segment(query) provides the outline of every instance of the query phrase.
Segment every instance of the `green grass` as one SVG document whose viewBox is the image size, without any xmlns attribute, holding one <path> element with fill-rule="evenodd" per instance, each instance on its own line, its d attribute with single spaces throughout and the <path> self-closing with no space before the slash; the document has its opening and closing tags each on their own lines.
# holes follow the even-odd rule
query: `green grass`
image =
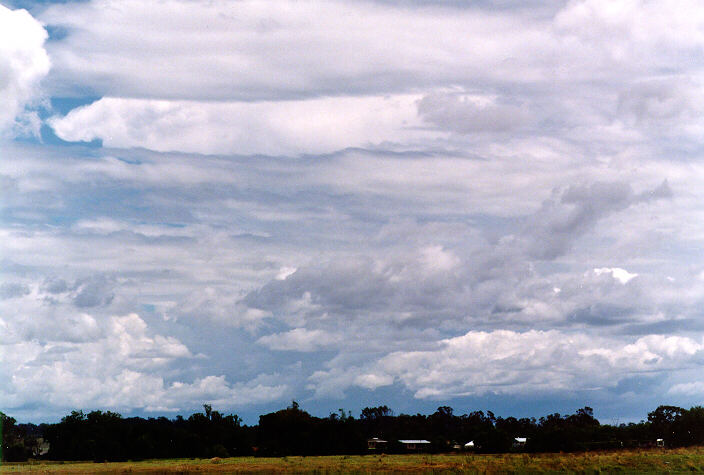
<svg viewBox="0 0 704 475">
<path fill-rule="evenodd" d="M 452 454 L 430 455 L 426 454 L 267 458 L 243 457 L 220 459 L 190 459 L 158 460 L 118 463 L 60 462 L 46 462 L 8 463 L 0 467 L 0 474 L 13 473 L 52 473 L 75 474 L 100 473 L 325 473 L 428 473 L 443 474 L 466 473 L 559 473 L 651 473 L 704 471 L 704 446 L 693 448 L 669 450 L 656 449 L 568 454 L 510 454 L 492 455 Z"/>
</svg>

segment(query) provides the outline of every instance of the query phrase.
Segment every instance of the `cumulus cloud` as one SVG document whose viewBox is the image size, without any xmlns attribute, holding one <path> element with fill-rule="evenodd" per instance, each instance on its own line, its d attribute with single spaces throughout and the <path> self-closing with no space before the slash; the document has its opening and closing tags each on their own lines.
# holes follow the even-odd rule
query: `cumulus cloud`
<svg viewBox="0 0 704 475">
<path fill-rule="evenodd" d="M 0 5 L 0 130 L 14 127 L 15 133 L 38 133 L 39 123 L 35 115 L 25 110 L 41 98 L 39 84 L 49 71 L 50 63 L 49 58 L 44 48 L 44 43 L 48 36 L 41 23 L 35 19 L 25 10 L 12 10 Z"/>
<path fill-rule="evenodd" d="M 175 382 L 159 394 L 153 400 L 151 410 L 164 410 L 162 404 L 167 403 L 170 411 L 183 406 L 186 401 L 191 405 L 196 405 L 200 402 L 205 400 L 217 406 L 238 407 L 283 399 L 289 388 L 281 382 L 281 378 L 276 375 L 262 375 L 250 381 L 233 384 L 227 383 L 225 376 L 208 376 L 188 384 Z"/>
<path fill-rule="evenodd" d="M 508 394 L 544 393 L 601 389 L 617 386 L 620 381 L 635 374 L 665 373 L 690 366 L 701 358 L 704 348 L 703 342 L 688 338 L 651 335 L 626 343 L 611 339 L 596 339 L 580 334 L 573 334 L 556 331 L 530 331 L 522 333 L 503 330 L 489 332 L 470 331 L 465 335 L 441 341 L 437 349 L 426 351 L 404 351 L 392 352 L 370 366 L 348 370 L 345 378 L 339 378 L 334 371 L 317 373 L 314 378 L 318 382 L 332 376 L 338 385 L 374 388 L 399 381 L 419 398 L 444 398 L 491 393 Z"/>
<path fill-rule="evenodd" d="M 28 404 L 41 403 L 68 410 L 83 407 L 107 407 L 123 410 L 144 409 L 150 411 L 173 411 L 185 407 L 194 407 L 206 400 L 230 407 L 239 405 L 280 399 L 288 387 L 280 381 L 277 385 L 263 376 L 248 382 L 229 383 L 224 376 L 205 376 L 190 382 L 172 378 L 169 383 L 160 372 L 176 361 L 194 357 L 184 344 L 172 337 L 154 334 L 143 319 L 135 314 L 112 317 L 101 323 L 88 314 L 79 314 L 69 322 L 68 333 L 46 333 L 43 339 L 0 343 L 1 375 L 7 383 L 0 391 L 0 399 L 4 407 L 21 407 Z M 82 339 L 71 338 L 69 332 L 82 333 Z M 18 323 L 4 320 L 5 330 Z"/>
<path fill-rule="evenodd" d="M 73 281 L 57 278 L 36 282 L 25 276 L 24 282 L 4 283 L 5 298 L 0 301 L 0 377 L 7 382 L 0 391 L 2 406 L 22 411 L 24 407 L 39 404 L 53 408 L 42 414 L 82 407 L 110 407 L 131 410 L 138 408 L 150 410 L 173 410 L 186 406 L 193 407 L 207 398 L 220 401 L 229 398 L 231 403 L 249 398 L 260 401 L 279 397 L 286 385 L 268 385 L 261 381 L 231 384 L 222 377 L 204 376 L 191 382 L 178 377 L 178 361 L 193 360 L 194 355 L 179 339 L 154 332 L 143 318 L 134 313 L 118 316 L 102 316 L 100 306 L 106 306 L 104 285 L 109 281 L 99 276 Z M 86 313 L 85 309 L 96 310 L 97 314 Z"/>
</svg>

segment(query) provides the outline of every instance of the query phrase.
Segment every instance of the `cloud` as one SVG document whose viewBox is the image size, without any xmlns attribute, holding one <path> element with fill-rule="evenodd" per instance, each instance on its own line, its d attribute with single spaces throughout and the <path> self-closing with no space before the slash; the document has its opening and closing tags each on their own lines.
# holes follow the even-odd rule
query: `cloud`
<svg viewBox="0 0 704 475">
<path fill-rule="evenodd" d="M 0 286 L 0 299 L 11 299 L 16 297 L 20 297 L 26 295 L 30 293 L 29 287 L 23 284 L 19 283 L 5 283 Z"/>
<path fill-rule="evenodd" d="M 81 314 L 71 321 L 71 332 L 81 328 L 87 338 L 79 339 L 67 338 L 66 334 L 47 333 L 48 341 L 29 340 L 12 343 L 0 343 L 0 374 L 7 383 L 0 391 L 0 399 L 4 407 L 21 409 L 25 405 L 48 404 L 56 408 L 73 409 L 83 407 L 113 408 L 120 410 L 174 411 L 184 407 L 194 407 L 206 400 L 229 407 L 280 399 L 288 387 L 284 383 L 272 384 L 273 380 L 264 376 L 245 382 L 230 384 L 224 376 L 205 376 L 188 383 L 177 377 L 168 382 L 161 373 L 179 360 L 194 358 L 188 348 L 175 338 L 154 334 L 143 319 L 135 314 L 112 317 L 102 323 L 87 314 Z M 92 329 L 86 334 L 86 328 Z"/>
<path fill-rule="evenodd" d="M 513 68 L 506 58 L 527 58 L 531 47 L 550 45 L 534 24 L 527 24 L 520 18 L 487 13 L 477 9 L 448 9 L 435 6 L 424 8 L 403 8 L 385 3 L 359 2 L 321 2 L 289 3 L 275 10 L 263 1 L 188 2 L 171 0 L 156 6 L 134 1 L 122 2 L 101 0 L 77 4 L 53 5 L 42 12 L 41 19 L 49 25 L 63 29 L 68 35 L 50 44 L 56 66 L 53 76 L 56 88 L 65 91 L 87 88 L 99 96 L 150 97 L 177 99 L 267 99 L 300 96 L 336 95 L 342 90 L 355 93 L 407 90 L 419 83 L 440 82 L 447 86 L 473 78 L 500 75 Z M 169 56 L 168 64 L 160 60 Z"/>
<path fill-rule="evenodd" d="M 702 111 L 700 107 L 702 90 L 693 81 L 679 78 L 665 79 L 655 78 L 634 84 L 626 90 L 620 92 L 618 99 L 618 110 L 626 120 L 630 120 L 639 125 L 653 125 L 658 126 L 688 121 L 699 121 Z"/>
<path fill-rule="evenodd" d="M 666 374 L 671 371 L 689 367 L 704 354 L 704 343 L 689 338 L 654 335 L 646 336 L 629 343 L 555 331 L 530 331 L 522 333 L 503 330 L 489 332 L 471 331 L 462 336 L 443 340 L 437 349 L 426 351 L 400 351 L 390 353 L 369 367 L 347 371 L 347 381 L 337 380 L 337 384 L 356 385 L 373 388 L 399 381 L 418 398 L 434 398 L 441 399 L 468 395 L 549 393 L 568 391 L 594 390 L 617 386 L 620 381 L 634 374 Z M 324 380 L 324 372 L 315 376 L 316 381 Z"/>
<path fill-rule="evenodd" d="M 154 405 L 147 410 L 164 410 L 165 407 L 172 411 L 184 406 L 184 402 L 194 407 L 203 401 L 222 407 L 238 407 L 280 400 L 284 397 L 288 390 L 287 384 L 281 384 L 281 378 L 276 375 L 262 375 L 253 380 L 235 384 L 229 384 L 224 376 L 209 376 L 197 380 L 190 384 L 176 382 L 163 390 L 162 394 L 152 399 Z M 279 379 L 278 385 L 273 381 Z"/>
<path fill-rule="evenodd" d="M 38 133 L 38 118 L 24 108 L 35 104 L 41 97 L 39 82 L 49 73 L 50 63 L 49 58 L 44 48 L 44 43 L 48 36 L 40 22 L 35 19 L 25 10 L 12 10 L 0 5 L 0 131 L 14 128 L 14 133 Z"/>
<path fill-rule="evenodd" d="M 634 286 L 624 289 L 598 277 L 606 272 L 622 285 L 637 276 L 619 268 L 598 268 L 593 275 L 544 277 L 532 267 L 535 260 L 553 261 L 569 253 L 574 243 L 586 239 L 605 217 L 668 194 L 659 191 L 663 185 L 641 193 L 635 193 L 629 185 L 621 183 L 595 183 L 590 185 L 568 187 L 558 190 L 533 213 L 526 216 L 493 240 L 477 235 L 457 240 L 447 247 L 433 243 L 430 236 L 423 245 L 410 246 L 397 254 L 358 255 L 299 268 L 284 280 L 274 278 L 265 285 L 249 293 L 240 301 L 241 305 L 262 311 L 293 326 L 309 323 L 323 324 L 330 318 L 348 321 L 356 319 L 372 325 L 379 321 L 397 325 L 405 324 L 420 327 L 444 325 L 452 326 L 464 322 L 489 322 L 501 318 L 503 322 L 527 326 L 571 321 L 586 324 L 596 324 L 595 312 L 603 322 L 618 323 L 617 315 L 623 315 L 620 322 L 639 320 L 644 309 L 638 305 L 656 305 L 640 295 L 641 287 Z M 423 232 L 416 228 L 411 233 Z"/>
<path fill-rule="evenodd" d="M 409 390 L 421 398 L 475 401 L 480 393 L 549 400 L 555 407 L 578 391 L 602 400 L 628 393 L 631 409 L 665 396 L 682 401 L 688 389 L 667 390 L 692 381 L 700 363 L 704 285 L 700 240 L 704 239 L 704 166 L 700 162 L 702 84 L 698 74 L 704 13 L 697 2 L 580 0 L 520 4 L 481 2 L 284 2 L 274 9 L 260 0 L 210 2 L 166 0 L 157 5 L 135 1 L 95 0 L 37 5 L 32 9 L 53 35 L 46 45 L 55 66 L 43 81 L 57 109 L 49 122 L 60 139 L 93 144 L 17 141 L 3 144 L 0 168 L 0 315 L 1 379 L 11 381 L 14 374 L 39 387 L 58 395 L 48 403 L 14 386 L 1 394 L 7 407 L 43 407 L 54 416 L 73 403 L 170 410 L 211 399 L 224 406 L 310 397 L 349 397 L 343 406 L 381 397 L 404 404 Z"/>
<path fill-rule="evenodd" d="M 704 392 L 704 382 L 700 381 L 693 381 L 686 383 L 679 383 L 672 386 L 668 391 L 669 394 L 676 395 L 682 395 L 700 397 Z"/>
<path fill-rule="evenodd" d="M 74 109 L 65 116 L 52 118 L 48 121 L 58 137 L 67 141 L 91 141 L 100 138 L 104 146 L 126 148 L 141 147 L 159 151 L 176 151 L 212 154 L 255 154 L 284 155 L 306 153 L 327 153 L 350 147 L 362 147 L 388 142 L 418 142 L 432 137 L 431 133 L 418 129 L 421 124 L 417 118 L 415 104 L 418 96 L 406 95 L 391 96 L 339 97 L 290 101 L 264 102 L 212 102 L 162 101 L 115 98 L 103 98 L 91 104 Z"/>
<path fill-rule="evenodd" d="M 80 308 L 86 308 L 109 304 L 114 297 L 109 279 L 104 276 L 95 276 L 76 283 L 75 295 L 73 298 L 73 304 Z"/>
<path fill-rule="evenodd" d="M 287 332 L 268 335 L 262 337 L 257 340 L 257 343 L 264 345 L 273 350 L 282 351 L 297 351 L 308 352 L 317 350 L 323 348 L 334 346 L 342 340 L 338 335 L 333 335 L 321 330 L 308 330 L 304 328 L 296 328 Z"/>
<path fill-rule="evenodd" d="M 344 91 L 355 93 L 406 91 L 431 84 L 437 87 L 542 83 L 553 90 L 586 76 L 618 83 L 626 72 L 630 77 L 661 73 L 665 64 L 677 73 L 685 68 L 703 42 L 699 26 L 703 14 L 698 3 L 633 1 L 611 4 L 602 0 L 551 2 L 540 9 L 515 7 L 494 8 L 478 3 L 448 6 L 430 2 L 318 2 L 290 3 L 273 10 L 263 1 L 188 2 L 172 0 L 155 5 L 135 2 L 98 1 L 53 5 L 40 14 L 41 20 L 68 33 L 50 45 L 55 64 L 55 89 L 88 89 L 98 96 L 144 97 L 179 99 L 266 99 L 309 95 L 332 95 Z"/>
<path fill-rule="evenodd" d="M 624 269 L 620 268 L 597 268 L 599 269 L 594 269 L 594 273 L 597 275 L 611 274 L 614 279 L 625 285 L 627 283 L 634 278 L 639 275 L 636 273 L 630 273 Z"/>
<path fill-rule="evenodd" d="M 544 202 L 540 209 L 528 220 L 523 238 L 518 238 L 527 248 L 528 252 L 535 258 L 550 259 L 565 253 L 574 240 L 595 225 L 597 221 L 611 214 L 625 209 L 637 203 L 672 197 L 672 193 L 666 181 L 654 189 L 635 194 L 628 184 L 603 182 L 587 185 L 571 186 L 562 190 L 555 190 L 553 196 Z"/>
<path fill-rule="evenodd" d="M 463 134 L 478 132 L 508 132 L 515 131 L 531 121 L 531 114 L 520 105 L 500 104 L 488 98 L 463 96 L 456 93 L 434 93 L 423 97 L 418 103 L 418 113 L 426 121 L 440 128 Z"/>
</svg>

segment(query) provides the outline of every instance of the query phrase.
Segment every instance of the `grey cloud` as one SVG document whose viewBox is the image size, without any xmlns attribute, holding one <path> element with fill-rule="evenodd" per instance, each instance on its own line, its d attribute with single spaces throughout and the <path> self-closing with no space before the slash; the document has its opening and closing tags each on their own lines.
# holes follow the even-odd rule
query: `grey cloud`
<svg viewBox="0 0 704 475">
<path fill-rule="evenodd" d="M 629 302 L 626 302 L 622 305 L 612 305 L 597 302 L 585 307 L 577 309 L 569 316 L 569 320 L 590 326 L 615 325 L 621 323 L 633 321 L 633 308 Z"/>
<path fill-rule="evenodd" d="M 69 286 L 67 282 L 63 279 L 57 278 L 48 279 L 44 282 L 43 287 L 48 293 L 53 294 L 60 294 L 69 291 Z"/>
<path fill-rule="evenodd" d="M 672 190 L 667 179 L 666 179 L 657 187 L 651 190 L 647 190 L 641 193 L 636 196 L 636 202 L 641 201 L 646 202 L 654 200 L 665 199 L 672 198 L 674 195 Z"/>
<path fill-rule="evenodd" d="M 77 281 L 75 284 L 75 295 L 73 298 L 73 304 L 80 308 L 86 308 L 107 305 L 114 299 L 113 284 L 109 278 L 99 275 Z"/>
<path fill-rule="evenodd" d="M 686 119 L 693 120 L 701 113 L 700 98 L 702 93 L 690 82 L 676 77 L 669 79 L 657 79 L 637 82 L 630 85 L 628 89 L 619 93 L 617 110 L 620 115 L 638 125 L 661 125 L 665 122 Z"/>
<path fill-rule="evenodd" d="M 627 377 L 619 380 L 615 386 L 609 388 L 609 390 L 616 394 L 632 393 L 639 394 L 645 394 L 652 393 L 654 387 L 657 387 L 666 381 L 666 375 L 662 374 L 657 375 L 639 375 L 631 377 Z"/>
<path fill-rule="evenodd" d="M 20 283 L 5 283 L 0 286 L 0 299 L 9 299 L 19 297 L 26 295 L 30 293 L 30 289 L 27 285 Z"/>
<path fill-rule="evenodd" d="M 244 305 L 269 312 L 276 318 L 292 326 L 309 323 L 324 324 L 331 319 L 335 327 L 344 321 L 360 320 L 370 323 L 377 319 L 381 324 L 399 326 L 410 325 L 423 328 L 441 325 L 450 321 L 464 318 L 459 308 L 473 297 L 480 300 L 481 290 L 474 292 L 469 284 L 467 271 L 460 268 L 456 269 L 434 270 L 425 262 L 421 251 L 409 259 L 391 259 L 363 257 L 352 258 L 332 263 L 325 263 L 300 269 L 283 280 L 275 280 L 248 294 L 242 301 Z"/>
<path fill-rule="evenodd" d="M 0 174 L 0 193 L 4 200 L 10 197 L 18 191 L 18 181 L 14 178 L 10 176 Z"/>
<path fill-rule="evenodd" d="M 553 259 L 565 253 L 575 241 L 579 237 L 594 226 L 598 221 L 613 213 L 624 210 L 631 206 L 640 202 L 670 197 L 672 193 L 667 182 L 663 182 L 660 186 L 636 195 L 629 184 L 602 182 L 589 185 L 571 186 L 562 190 L 555 190 L 550 199 L 546 200 L 538 211 L 529 218 L 521 236 L 517 238 L 518 242 L 525 245 L 530 256 L 540 259 Z"/>
<path fill-rule="evenodd" d="M 532 117 L 525 108 L 518 105 L 495 103 L 481 105 L 459 94 L 447 93 L 435 93 L 423 97 L 417 104 L 418 114 L 427 122 L 439 128 L 463 134 L 478 132 L 505 132 L 514 131 L 530 123 Z M 533 123 L 537 122 L 534 117 Z"/>
<path fill-rule="evenodd" d="M 666 197 L 671 193 L 667 184 L 636 194 L 627 183 L 596 183 L 556 190 L 535 214 L 527 216 L 518 229 L 492 243 L 473 235 L 471 244 L 454 244 L 450 247 L 416 247 L 397 257 L 377 255 L 353 258 L 303 267 L 283 280 L 274 280 L 248 294 L 241 302 L 248 307 L 270 312 L 274 317 L 291 325 L 311 324 L 324 325 L 327 319 L 369 321 L 379 318 L 391 325 L 411 325 L 420 328 L 444 325 L 449 329 L 469 320 L 475 325 L 513 325 L 517 328 L 536 328 L 542 325 L 585 326 L 621 325 L 635 323 L 658 305 L 645 297 L 646 293 L 637 278 L 625 285 L 610 274 L 601 275 L 591 271 L 570 279 L 543 276 L 532 267 L 534 259 L 550 261 L 568 253 L 572 245 L 595 227 L 601 219 L 637 204 Z"/>
</svg>

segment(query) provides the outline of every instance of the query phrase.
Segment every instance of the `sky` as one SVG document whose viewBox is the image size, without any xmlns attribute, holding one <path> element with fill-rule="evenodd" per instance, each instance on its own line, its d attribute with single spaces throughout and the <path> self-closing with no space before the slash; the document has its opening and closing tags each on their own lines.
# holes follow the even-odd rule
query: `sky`
<svg viewBox="0 0 704 475">
<path fill-rule="evenodd" d="M 258 415 L 288 406 L 293 399 L 314 415 L 386 404 L 397 413 L 428 413 L 449 404 L 458 414 L 489 409 L 498 415 L 537 416 L 591 406 L 603 422 L 638 421 L 661 403 L 690 407 L 704 400 L 704 5 L 695 0 L 444 1 L 426 0 L 157 0 L 0 0 L 0 410 L 22 421 L 56 421 L 74 409 L 116 411 L 126 415 L 173 416 L 199 410 L 204 402 L 256 424 Z"/>
</svg>

